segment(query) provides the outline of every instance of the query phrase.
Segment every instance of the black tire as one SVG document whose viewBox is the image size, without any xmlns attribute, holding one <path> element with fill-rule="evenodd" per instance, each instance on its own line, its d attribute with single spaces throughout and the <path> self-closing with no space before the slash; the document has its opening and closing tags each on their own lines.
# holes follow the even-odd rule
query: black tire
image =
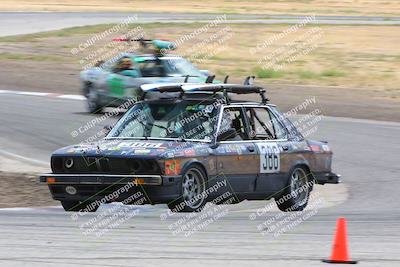
<svg viewBox="0 0 400 267">
<path fill-rule="evenodd" d="M 87 93 L 86 97 L 87 99 L 87 106 L 88 112 L 95 114 L 102 113 L 103 109 L 103 108 L 99 103 L 99 97 L 97 91 L 92 86 L 88 85 L 86 89 Z"/>
<path fill-rule="evenodd" d="M 168 204 L 169 209 L 174 212 L 200 212 L 203 208 L 207 201 L 207 197 L 204 193 L 206 189 L 206 175 L 204 171 L 199 166 L 193 165 L 186 170 L 182 176 L 181 187 L 182 192 L 182 196 L 178 199 Z"/>
<path fill-rule="evenodd" d="M 96 212 L 99 206 L 100 205 L 96 205 L 93 203 L 87 203 L 85 202 L 83 203 L 79 201 L 61 201 L 61 204 L 65 211 L 70 212 L 77 212 L 81 211 L 84 212 Z"/>
<path fill-rule="evenodd" d="M 310 174 L 304 167 L 300 166 L 295 166 L 289 174 L 288 184 L 283 192 L 280 196 L 275 198 L 275 202 L 280 210 L 285 212 L 296 211 L 301 211 L 307 206 L 310 194 L 312 190 L 312 178 Z"/>
</svg>

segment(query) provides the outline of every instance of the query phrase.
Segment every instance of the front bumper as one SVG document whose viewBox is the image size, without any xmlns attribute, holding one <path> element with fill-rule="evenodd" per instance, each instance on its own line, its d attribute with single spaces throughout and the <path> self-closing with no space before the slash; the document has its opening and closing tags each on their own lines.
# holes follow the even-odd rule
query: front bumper
<svg viewBox="0 0 400 267">
<path fill-rule="evenodd" d="M 42 174 L 39 178 L 40 182 L 50 184 L 126 184 L 132 182 L 138 185 L 162 185 L 162 175 L 121 175 L 99 174 Z"/>
<path fill-rule="evenodd" d="M 148 201 L 145 204 L 167 203 L 175 199 L 179 198 L 181 186 L 181 176 L 144 175 L 123 175 L 101 174 L 42 174 L 39 178 L 39 182 L 47 184 L 54 200 L 64 200 L 85 201 L 89 198 L 92 200 L 99 200 L 110 195 L 115 195 L 110 202 L 120 202 L 138 192 L 144 193 Z M 67 189 L 68 185 L 73 187 L 77 190 L 75 194 L 70 194 Z M 125 187 L 127 190 L 120 190 Z M 114 193 L 118 191 L 118 196 Z"/>
<path fill-rule="evenodd" d="M 317 184 L 337 184 L 341 182 L 340 180 L 341 176 L 341 175 L 331 172 L 327 173 L 313 173 L 313 175 L 315 179 Z"/>
</svg>

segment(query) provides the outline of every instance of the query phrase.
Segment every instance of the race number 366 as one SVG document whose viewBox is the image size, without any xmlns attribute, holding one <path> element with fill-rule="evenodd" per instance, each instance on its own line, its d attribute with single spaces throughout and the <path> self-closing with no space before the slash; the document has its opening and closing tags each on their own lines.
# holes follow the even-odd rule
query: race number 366
<svg viewBox="0 0 400 267">
<path fill-rule="evenodd" d="M 260 173 L 272 173 L 279 172 L 280 168 L 280 151 L 278 145 L 275 143 L 257 143 L 260 153 Z"/>
</svg>

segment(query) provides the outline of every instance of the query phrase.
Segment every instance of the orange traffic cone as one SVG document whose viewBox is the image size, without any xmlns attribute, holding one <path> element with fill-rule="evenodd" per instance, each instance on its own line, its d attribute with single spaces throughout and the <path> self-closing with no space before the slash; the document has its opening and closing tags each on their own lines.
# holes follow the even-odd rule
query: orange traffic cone
<svg viewBox="0 0 400 267">
<path fill-rule="evenodd" d="M 331 256 L 329 260 L 322 260 L 323 262 L 330 263 L 354 264 L 358 263 L 356 262 L 358 261 L 351 261 L 348 254 L 347 235 L 346 222 L 345 218 L 340 218 L 337 220 L 336 229 L 336 233 L 332 252 Z"/>
</svg>

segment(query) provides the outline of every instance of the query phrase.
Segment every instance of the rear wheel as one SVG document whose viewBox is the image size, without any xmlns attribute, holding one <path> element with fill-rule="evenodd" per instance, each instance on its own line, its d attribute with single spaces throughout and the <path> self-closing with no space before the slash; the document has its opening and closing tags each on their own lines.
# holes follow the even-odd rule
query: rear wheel
<svg viewBox="0 0 400 267">
<path fill-rule="evenodd" d="M 70 212 L 80 212 L 78 211 L 87 212 L 96 212 L 99 206 L 93 202 L 88 202 L 90 203 L 85 202 L 75 201 L 61 201 L 61 204 L 65 211 Z"/>
<path fill-rule="evenodd" d="M 99 98 L 98 94 L 96 90 L 90 86 L 89 86 L 87 90 L 87 107 L 89 112 L 92 113 L 96 113 L 94 114 L 101 113 L 102 111 L 102 107 L 99 103 Z"/>
<path fill-rule="evenodd" d="M 206 176 L 203 170 L 196 166 L 192 166 L 186 171 L 182 177 L 181 189 L 182 193 L 182 197 L 168 204 L 171 211 L 176 212 L 200 212 L 206 203 L 207 195 L 206 197 L 204 193 L 206 188 Z"/>
<path fill-rule="evenodd" d="M 304 167 L 298 167 L 294 168 L 290 173 L 289 182 L 282 195 L 274 199 L 279 209 L 286 212 L 293 211 L 301 211 L 307 206 L 310 193 L 312 189 L 311 177 L 308 172 Z"/>
</svg>

